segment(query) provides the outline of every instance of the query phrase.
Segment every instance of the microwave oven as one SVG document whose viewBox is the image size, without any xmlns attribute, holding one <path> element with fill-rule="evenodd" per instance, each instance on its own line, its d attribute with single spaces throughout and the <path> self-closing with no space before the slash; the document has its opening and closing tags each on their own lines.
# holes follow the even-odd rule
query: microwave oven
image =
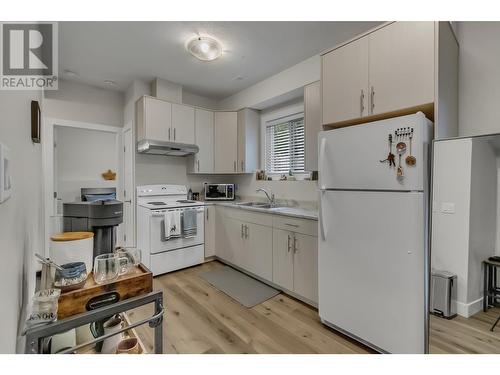
<svg viewBox="0 0 500 375">
<path fill-rule="evenodd" d="M 227 184 L 209 183 L 205 183 L 204 186 L 205 201 L 222 200 L 235 200 L 235 184 Z"/>
</svg>

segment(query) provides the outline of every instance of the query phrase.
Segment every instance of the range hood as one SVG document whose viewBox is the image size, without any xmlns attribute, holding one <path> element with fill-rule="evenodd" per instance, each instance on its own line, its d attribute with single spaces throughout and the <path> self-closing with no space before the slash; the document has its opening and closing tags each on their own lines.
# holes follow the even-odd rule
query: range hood
<svg viewBox="0 0 500 375">
<path fill-rule="evenodd" d="M 147 140 L 142 140 L 137 143 L 137 150 L 139 153 L 159 155 L 172 156 L 185 156 L 197 153 L 199 152 L 199 148 L 197 145 L 189 144 L 185 144 L 173 142 L 155 141 L 145 139 Z"/>
</svg>

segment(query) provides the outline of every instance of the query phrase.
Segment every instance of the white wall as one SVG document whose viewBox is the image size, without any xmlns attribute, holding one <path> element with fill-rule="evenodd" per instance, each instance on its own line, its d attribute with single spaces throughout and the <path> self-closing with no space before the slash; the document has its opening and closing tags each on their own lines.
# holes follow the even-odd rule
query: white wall
<svg viewBox="0 0 500 375">
<path fill-rule="evenodd" d="M 433 269 L 444 270 L 457 274 L 457 299 L 459 303 L 467 304 L 468 263 L 469 241 L 469 224 L 471 163 L 472 147 L 471 139 L 461 139 L 459 140 L 436 142 L 434 150 L 433 197 L 431 263 Z M 453 203 L 455 207 L 455 214 L 449 214 L 441 212 L 441 203 Z"/>
<path fill-rule="evenodd" d="M 124 100 L 122 92 L 107 90 L 71 81 L 64 80 L 60 80 L 59 85 L 59 90 L 49 91 L 45 91 L 43 116 L 47 117 L 68 120 L 102 124 L 120 127 L 123 127 L 124 119 Z"/>
<path fill-rule="evenodd" d="M 457 313 L 466 317 L 473 315 L 481 309 L 482 297 L 482 261 L 495 253 L 497 230 L 497 199 L 498 194 L 496 152 L 487 139 L 467 138 L 435 142 L 434 155 L 434 166 L 431 263 L 433 269 L 444 270 L 457 274 Z M 442 203 L 451 203 L 455 205 L 455 213 L 442 212 Z"/>
<path fill-rule="evenodd" d="M 0 205 L 0 252 L 2 260 L 2 266 L 0 274 L 0 299 L 2 303 L 2 316 L 0 320 L 0 331 L 2 335 L 0 342 L 0 353 L 14 353 L 16 349 L 16 341 L 18 337 L 18 324 L 22 324 L 23 320 L 20 316 L 22 305 L 29 301 L 34 291 L 34 283 L 35 267 L 34 252 L 41 251 L 42 247 L 43 230 L 42 226 L 43 220 L 41 164 L 41 148 L 39 144 L 32 144 L 30 136 L 30 100 L 41 100 L 41 95 L 36 92 L 0 91 L 0 141 L 10 148 L 12 157 L 11 172 L 13 190 L 11 198 Z"/>
<path fill-rule="evenodd" d="M 261 81 L 254 85 L 231 96 L 220 101 L 218 105 L 219 109 L 230 110 L 237 110 L 245 107 L 256 108 L 261 108 L 261 104 L 301 88 L 308 84 L 320 80 L 320 56 L 316 55 L 295 65 L 279 73 Z"/>
<path fill-rule="evenodd" d="M 500 89 L 500 45 L 498 41 L 500 33 L 500 22 L 457 22 L 458 39 L 460 44 L 459 59 L 459 133 L 461 136 L 500 133 Z"/>
<path fill-rule="evenodd" d="M 67 127 L 56 127 L 55 132 L 57 148 L 56 149 L 56 165 L 57 187 L 58 197 L 64 202 L 71 202 L 80 199 L 80 189 L 83 187 L 117 187 L 117 180 L 109 181 L 104 180 L 101 174 L 110 169 L 115 172 L 119 171 L 118 158 L 118 150 L 117 137 L 115 133 L 86 129 Z"/>
<path fill-rule="evenodd" d="M 497 215 L 496 211 L 497 203 L 497 179 L 496 156 L 495 151 L 487 139 L 473 138 L 472 144 L 471 181 L 469 251 L 468 293 L 467 300 L 470 303 L 482 299 L 483 285 L 482 261 L 495 254 L 497 223 Z"/>
<path fill-rule="evenodd" d="M 184 89 L 183 88 L 182 95 L 182 103 L 184 104 L 210 109 L 217 109 L 218 107 L 218 101 L 205 97 L 195 94 L 189 92 Z"/>
</svg>

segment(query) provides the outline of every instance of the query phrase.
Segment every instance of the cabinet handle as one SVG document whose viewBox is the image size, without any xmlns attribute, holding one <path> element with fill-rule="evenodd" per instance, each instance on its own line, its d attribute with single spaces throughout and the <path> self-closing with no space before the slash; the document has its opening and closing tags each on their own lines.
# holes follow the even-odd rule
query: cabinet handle
<svg viewBox="0 0 500 375">
<path fill-rule="evenodd" d="M 175 142 L 176 139 L 176 128 L 174 128 L 173 131 L 173 136 Z"/>
<path fill-rule="evenodd" d="M 197 170 L 199 173 L 200 169 L 200 162 L 201 161 L 197 160 Z"/>
<path fill-rule="evenodd" d="M 168 138 L 170 141 L 171 137 L 171 128 L 169 128 L 168 131 Z"/>
<path fill-rule="evenodd" d="M 297 253 L 298 252 L 297 245 L 296 247 L 297 241 L 296 236 L 294 236 L 293 241 L 294 253 Z"/>
<path fill-rule="evenodd" d="M 291 249 L 291 245 L 290 242 L 291 238 L 290 235 L 288 235 L 287 246 L 288 253 L 290 253 Z"/>
<path fill-rule="evenodd" d="M 238 162 L 234 161 L 234 164 L 233 167 L 235 173 L 237 170 L 237 163 Z"/>
<path fill-rule="evenodd" d="M 244 161 L 241 161 L 241 170 L 243 173 L 244 169 Z"/>
<path fill-rule="evenodd" d="M 207 207 L 206 212 L 206 219 L 208 222 L 209 218 L 209 211 Z"/>
<path fill-rule="evenodd" d="M 360 102 L 360 116 L 363 116 L 364 110 L 365 109 L 364 104 L 364 100 L 365 94 L 364 96 L 364 91 L 365 90 L 361 89 Z"/>
<path fill-rule="evenodd" d="M 245 225 L 241 224 L 241 238 L 244 238 L 244 226 Z"/>
<path fill-rule="evenodd" d="M 249 236 L 249 228 L 246 224 L 245 226 L 245 238 L 248 238 Z"/>
<path fill-rule="evenodd" d="M 373 85 L 371 88 L 371 114 L 375 113 L 374 112 L 375 103 L 374 102 L 375 91 Z"/>
<path fill-rule="evenodd" d="M 299 226 L 299 225 L 287 223 L 283 223 L 287 226 L 298 228 Z"/>
</svg>

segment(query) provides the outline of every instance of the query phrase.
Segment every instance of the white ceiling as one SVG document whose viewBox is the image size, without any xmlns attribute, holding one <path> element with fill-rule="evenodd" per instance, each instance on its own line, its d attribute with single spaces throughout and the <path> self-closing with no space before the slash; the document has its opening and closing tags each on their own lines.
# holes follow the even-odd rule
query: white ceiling
<svg viewBox="0 0 500 375">
<path fill-rule="evenodd" d="M 60 22 L 59 27 L 59 64 L 61 77 L 71 79 L 63 75 L 64 69 L 78 73 L 76 80 L 89 84 L 104 87 L 103 80 L 114 80 L 117 84 L 116 89 L 124 91 L 134 79 L 151 80 L 158 77 L 182 84 L 188 91 L 217 100 L 231 95 L 375 26 L 380 22 Z M 210 62 L 201 62 L 192 57 L 184 48 L 186 41 L 197 35 L 209 35 L 219 40 L 223 46 L 224 52 L 220 59 Z"/>
</svg>

